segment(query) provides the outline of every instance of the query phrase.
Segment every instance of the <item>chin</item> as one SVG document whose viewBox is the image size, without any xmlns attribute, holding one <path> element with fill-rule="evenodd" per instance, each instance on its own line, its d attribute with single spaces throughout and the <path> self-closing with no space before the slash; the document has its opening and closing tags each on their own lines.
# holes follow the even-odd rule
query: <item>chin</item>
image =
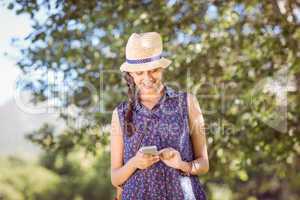
<svg viewBox="0 0 300 200">
<path fill-rule="evenodd" d="M 143 90 L 148 92 L 152 91 L 150 92 L 154 91 L 152 92 L 156 91 L 154 87 L 149 88 L 145 87 L 144 86 Z"/>
<path fill-rule="evenodd" d="M 143 86 L 142 87 L 142 91 L 143 89 L 144 93 L 151 93 L 156 91 L 156 87 L 155 86 L 150 88 Z"/>
</svg>

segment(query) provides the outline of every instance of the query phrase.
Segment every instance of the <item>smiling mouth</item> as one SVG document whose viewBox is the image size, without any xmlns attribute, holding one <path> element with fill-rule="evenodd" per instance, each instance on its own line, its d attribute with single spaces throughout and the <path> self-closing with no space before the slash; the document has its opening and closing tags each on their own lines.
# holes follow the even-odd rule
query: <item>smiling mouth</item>
<svg viewBox="0 0 300 200">
<path fill-rule="evenodd" d="M 144 85 L 144 87 L 148 88 L 152 88 L 154 86 L 152 85 Z"/>
<path fill-rule="evenodd" d="M 144 87 L 149 88 L 153 88 L 154 87 L 154 83 L 150 84 L 143 84 Z"/>
</svg>

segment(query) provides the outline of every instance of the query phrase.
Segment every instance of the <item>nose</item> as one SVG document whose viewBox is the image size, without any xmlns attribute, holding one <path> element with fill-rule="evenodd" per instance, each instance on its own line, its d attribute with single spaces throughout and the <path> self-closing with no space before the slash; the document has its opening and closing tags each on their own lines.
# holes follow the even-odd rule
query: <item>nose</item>
<svg viewBox="0 0 300 200">
<path fill-rule="evenodd" d="M 153 78 L 150 72 L 148 71 L 147 70 L 144 74 L 144 79 L 147 80 L 152 80 Z"/>
</svg>

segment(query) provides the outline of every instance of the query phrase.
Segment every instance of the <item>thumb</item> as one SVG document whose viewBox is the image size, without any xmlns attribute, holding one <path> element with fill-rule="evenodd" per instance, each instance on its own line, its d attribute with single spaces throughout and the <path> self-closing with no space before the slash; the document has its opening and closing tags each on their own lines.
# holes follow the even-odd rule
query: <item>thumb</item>
<svg viewBox="0 0 300 200">
<path fill-rule="evenodd" d="M 166 150 L 164 149 L 162 149 L 158 151 L 158 154 L 160 154 L 164 151 Z"/>
</svg>

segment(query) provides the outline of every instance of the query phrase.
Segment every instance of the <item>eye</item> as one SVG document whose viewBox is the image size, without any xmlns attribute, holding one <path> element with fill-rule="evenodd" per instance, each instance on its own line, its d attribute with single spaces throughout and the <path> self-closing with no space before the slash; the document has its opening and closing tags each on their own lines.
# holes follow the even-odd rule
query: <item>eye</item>
<svg viewBox="0 0 300 200">
<path fill-rule="evenodd" d="M 150 71 L 153 73 L 154 73 L 160 70 L 158 69 L 160 68 L 156 68 Z"/>
<path fill-rule="evenodd" d="M 134 73 L 137 75 L 142 75 L 144 73 L 139 71 Z"/>
</svg>

